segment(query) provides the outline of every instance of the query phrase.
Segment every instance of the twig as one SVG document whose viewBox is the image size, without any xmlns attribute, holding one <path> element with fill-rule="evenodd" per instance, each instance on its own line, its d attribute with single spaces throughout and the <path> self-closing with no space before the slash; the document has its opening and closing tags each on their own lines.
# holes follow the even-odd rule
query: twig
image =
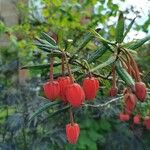
<svg viewBox="0 0 150 150">
<path fill-rule="evenodd" d="M 94 107 L 94 108 L 107 106 L 109 104 L 119 100 L 124 97 L 122 96 L 112 99 L 109 101 L 105 103 L 96 105 L 87 104 L 83 103 L 83 106 L 86 107 Z"/>
</svg>

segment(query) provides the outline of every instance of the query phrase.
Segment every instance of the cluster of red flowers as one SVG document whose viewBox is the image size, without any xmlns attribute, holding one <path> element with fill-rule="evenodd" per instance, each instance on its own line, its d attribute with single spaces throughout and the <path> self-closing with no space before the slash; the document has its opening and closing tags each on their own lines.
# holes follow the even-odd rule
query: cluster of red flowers
<svg viewBox="0 0 150 150">
<path fill-rule="evenodd" d="M 53 79 L 53 60 L 51 63 L 50 71 L 51 69 L 50 76 L 50 81 L 49 81 L 43 85 L 45 96 L 52 101 L 57 99 L 55 98 L 60 98 L 64 103 L 68 103 L 73 107 L 78 107 L 82 105 L 84 101 L 85 100 L 89 101 L 94 99 L 99 88 L 99 82 L 97 78 L 91 76 L 87 77 L 83 80 L 83 82 L 82 86 L 79 84 L 74 82 L 73 79 L 71 72 L 69 75 L 70 76 L 64 76 L 60 77 L 56 80 Z M 72 122 L 66 125 L 66 135 L 69 142 L 69 143 L 74 144 L 75 144 L 78 138 L 80 130 L 79 127 L 79 125 L 75 123 L 72 120 Z M 68 71 L 69 73 L 70 71 L 70 70 Z M 64 65 L 63 63 L 62 65 Z"/>
<path fill-rule="evenodd" d="M 64 61 L 62 58 L 62 76 L 55 80 L 53 78 L 53 57 L 51 62 L 50 69 L 50 80 L 46 83 L 43 85 L 45 96 L 52 101 L 56 100 L 56 98 L 60 98 L 65 104 L 69 103 L 71 107 L 78 107 L 82 105 L 84 101 L 85 100 L 89 101 L 94 99 L 99 88 L 99 83 L 98 79 L 92 76 L 90 72 L 89 71 L 89 76 L 84 79 L 83 80 L 82 86 L 74 81 L 74 79 L 72 75 L 71 70 L 68 63 L 66 62 L 67 67 L 69 76 L 65 76 L 64 73 Z M 146 86 L 145 85 L 141 80 L 139 74 L 139 72 L 136 66 L 136 71 L 134 74 L 134 68 L 131 73 L 130 66 L 128 66 L 128 71 L 131 76 L 133 73 L 133 77 L 135 77 L 136 81 L 134 87 L 127 87 L 124 92 L 124 105 L 123 112 L 119 114 L 119 119 L 122 121 L 128 121 L 131 117 L 135 108 L 137 101 L 138 100 L 142 102 L 144 102 L 147 94 Z M 69 143 L 74 144 L 76 143 L 79 135 L 80 129 L 78 124 L 73 122 L 73 116 L 70 112 L 71 116 L 70 123 L 66 125 L 66 136 L 68 140 Z M 112 86 L 109 92 L 110 97 L 111 96 L 116 96 L 118 92 L 118 87 L 117 89 L 116 83 L 115 64 L 112 69 Z M 133 120 L 134 124 L 140 124 L 141 120 L 141 116 L 139 112 L 138 114 L 133 117 Z M 150 129 L 150 117 L 146 117 L 144 121 L 144 123 L 147 129 Z"/>
<path fill-rule="evenodd" d="M 135 81 L 134 85 L 130 85 L 132 86 L 130 87 L 125 88 L 124 93 L 124 103 L 123 112 L 119 114 L 119 119 L 122 121 L 127 121 L 131 118 L 133 118 L 133 123 L 136 124 L 140 124 L 142 121 L 142 117 L 140 112 L 138 112 L 134 117 L 133 112 L 136 106 L 137 102 L 137 101 L 144 102 L 146 100 L 147 92 L 146 86 L 141 80 L 139 70 L 137 65 L 135 61 L 132 56 L 131 56 L 129 52 L 125 51 L 128 58 L 127 64 L 123 63 L 122 63 L 125 69 L 126 69 L 130 76 L 132 76 L 135 80 Z M 150 117 L 148 116 L 147 115 L 144 119 L 144 124 L 147 129 L 150 129 Z"/>
<path fill-rule="evenodd" d="M 122 121 L 129 121 L 131 115 L 132 117 L 133 113 L 133 112 L 136 106 L 137 100 L 142 101 L 140 102 L 144 102 L 147 94 L 147 92 L 145 84 L 142 82 L 138 82 L 136 83 L 135 84 L 135 91 L 133 94 L 130 89 L 125 89 L 124 94 L 124 112 L 119 114 L 119 119 Z M 134 124 L 138 124 L 142 123 L 142 117 L 139 111 L 139 114 L 138 114 L 133 117 L 133 122 Z M 144 119 L 144 124 L 147 129 L 150 129 L 150 117 L 148 116 L 147 115 Z"/>
</svg>

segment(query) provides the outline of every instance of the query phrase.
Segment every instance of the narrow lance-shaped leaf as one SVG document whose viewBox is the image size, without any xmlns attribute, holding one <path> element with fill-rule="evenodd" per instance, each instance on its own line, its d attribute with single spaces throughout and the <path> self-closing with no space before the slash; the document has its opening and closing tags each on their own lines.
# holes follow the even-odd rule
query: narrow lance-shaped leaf
<svg viewBox="0 0 150 150">
<path fill-rule="evenodd" d="M 47 41 L 54 46 L 56 46 L 56 41 L 46 33 L 44 32 L 42 32 L 42 38 L 43 38 Z"/>
<path fill-rule="evenodd" d="M 91 54 L 87 61 L 89 62 L 87 63 L 91 63 L 100 57 L 106 52 L 108 51 L 106 50 L 110 49 L 103 45 L 99 47 L 98 47 L 96 51 Z"/>
<path fill-rule="evenodd" d="M 79 43 L 78 50 L 79 51 L 85 47 L 93 37 L 94 36 L 90 33 L 87 33 L 82 41 L 82 43 L 80 45 Z"/>
<path fill-rule="evenodd" d="M 54 116 L 59 114 L 65 111 L 71 107 L 68 105 L 67 106 L 63 106 L 65 107 L 59 109 L 52 113 L 47 117 L 43 120 L 41 121 L 43 122 L 49 118 L 54 117 Z"/>
<path fill-rule="evenodd" d="M 30 65 L 24 66 L 20 69 L 34 69 L 35 70 L 49 68 L 50 66 L 50 64 L 40 64 L 38 65 Z M 61 63 L 54 63 L 53 66 L 55 67 L 61 65 Z"/>
<path fill-rule="evenodd" d="M 98 33 L 94 30 L 92 28 L 90 31 L 98 40 L 104 44 L 109 44 L 114 45 L 116 43 L 111 42 L 108 40 L 104 38 Z"/>
<path fill-rule="evenodd" d="M 124 27 L 124 19 L 123 12 L 120 12 L 117 25 L 116 30 L 116 41 L 117 43 L 121 43 L 123 41 Z"/>
<path fill-rule="evenodd" d="M 114 55 L 112 56 L 106 61 L 104 63 L 100 64 L 94 68 L 90 70 L 92 71 L 99 70 L 97 69 L 103 68 L 113 63 L 114 63 L 115 59 L 116 61 L 116 56 Z"/>
<path fill-rule="evenodd" d="M 47 103 L 41 107 L 35 112 L 33 114 L 29 119 L 30 122 L 34 117 L 35 117 L 42 113 L 44 111 L 48 109 L 48 108 L 60 103 L 60 101 L 55 101 Z"/>
<path fill-rule="evenodd" d="M 132 27 L 135 21 L 136 17 L 130 22 L 130 23 L 127 28 L 125 34 L 124 32 L 123 39 L 124 39 Z"/>
<path fill-rule="evenodd" d="M 146 42 L 150 40 L 150 35 L 149 35 L 144 38 L 136 41 L 132 43 L 127 45 L 126 43 L 127 46 L 126 47 L 130 49 L 134 50 L 138 48 L 144 44 Z"/>
<path fill-rule="evenodd" d="M 56 49 L 58 48 L 52 45 L 43 44 L 39 43 L 35 43 L 36 46 L 40 48 L 44 47 L 45 48 L 52 49 Z"/>
<path fill-rule="evenodd" d="M 118 61 L 115 63 L 116 69 L 116 70 L 118 74 L 121 78 L 128 86 L 133 87 L 134 87 L 134 81 L 130 75 L 128 73 L 122 66 L 120 61 Z"/>
</svg>

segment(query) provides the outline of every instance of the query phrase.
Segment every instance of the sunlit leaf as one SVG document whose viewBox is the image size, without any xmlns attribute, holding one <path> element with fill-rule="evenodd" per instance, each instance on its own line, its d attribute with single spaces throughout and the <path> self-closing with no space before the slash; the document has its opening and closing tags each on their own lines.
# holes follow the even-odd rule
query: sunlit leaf
<svg viewBox="0 0 150 150">
<path fill-rule="evenodd" d="M 100 64 L 94 68 L 91 69 L 91 71 L 95 71 L 96 70 L 101 69 L 113 63 L 114 63 L 115 59 L 116 61 L 116 56 L 112 55 L 114 56 L 112 56 L 109 58 L 108 59 L 108 60 L 104 62 L 101 64 Z"/>
<path fill-rule="evenodd" d="M 116 30 L 116 42 L 121 43 L 123 41 L 124 27 L 124 19 L 123 12 L 120 12 L 117 25 Z"/>
</svg>

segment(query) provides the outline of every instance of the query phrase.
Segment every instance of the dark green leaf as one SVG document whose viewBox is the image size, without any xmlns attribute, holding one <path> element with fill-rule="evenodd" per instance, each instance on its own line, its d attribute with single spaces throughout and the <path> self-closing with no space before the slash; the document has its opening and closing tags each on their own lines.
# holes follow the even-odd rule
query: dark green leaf
<svg viewBox="0 0 150 150">
<path fill-rule="evenodd" d="M 44 32 L 43 31 L 42 36 L 46 41 L 47 41 L 54 46 L 56 46 L 56 41 L 46 33 Z"/>
<path fill-rule="evenodd" d="M 130 23 L 125 33 L 124 34 L 123 39 L 124 39 L 132 27 L 136 18 L 136 16 Z"/>
<path fill-rule="evenodd" d="M 90 33 L 87 33 L 81 43 L 78 47 L 78 51 L 79 51 L 84 48 L 93 37 L 94 36 Z"/>
<path fill-rule="evenodd" d="M 114 64 L 116 65 L 116 70 L 118 74 L 121 78 L 124 82 L 125 80 L 125 82 L 128 86 L 133 87 L 134 85 L 134 81 L 130 75 L 128 73 L 122 66 L 120 61 L 118 61 Z"/>
<path fill-rule="evenodd" d="M 113 63 L 114 63 L 115 59 L 116 61 L 116 56 L 112 55 L 114 56 L 111 56 L 108 60 L 101 64 L 100 64 L 94 68 L 90 70 L 92 71 L 99 70 L 97 69 L 103 68 Z"/>
<path fill-rule="evenodd" d="M 144 38 L 136 41 L 130 44 L 127 44 L 127 48 L 134 50 L 138 48 L 144 44 L 146 42 L 150 40 L 150 35 L 149 35 Z"/>
<path fill-rule="evenodd" d="M 106 46 L 102 45 L 103 46 L 99 46 L 96 51 L 91 54 L 89 59 L 87 60 L 90 64 L 91 63 L 100 57 L 106 52 L 107 52 L 108 48 Z"/>
<path fill-rule="evenodd" d="M 117 43 L 121 43 L 123 41 L 124 27 L 124 19 L 123 12 L 120 12 L 117 25 L 116 30 L 116 41 Z"/>
<path fill-rule="evenodd" d="M 41 64 L 39 65 L 34 65 L 24 66 L 20 69 L 36 69 L 34 70 L 39 69 L 43 69 L 51 67 L 50 66 L 50 64 Z M 61 63 L 54 63 L 54 67 L 61 65 Z"/>
<path fill-rule="evenodd" d="M 58 47 L 56 46 L 51 45 L 49 44 L 50 45 L 47 44 L 35 43 L 36 46 L 40 48 L 45 47 L 43 48 L 54 49 L 58 49 Z"/>
<path fill-rule="evenodd" d="M 62 107 L 64 108 L 59 109 L 52 113 L 47 117 L 43 120 L 41 121 L 43 122 L 49 118 L 50 118 L 65 111 L 71 107 L 68 105 L 66 106 Z"/>
<path fill-rule="evenodd" d="M 29 119 L 30 122 L 34 117 L 35 117 L 42 113 L 44 111 L 48 109 L 48 108 L 60 103 L 60 101 L 55 101 L 47 103 L 41 107 L 35 112 L 33 114 Z"/>
</svg>

